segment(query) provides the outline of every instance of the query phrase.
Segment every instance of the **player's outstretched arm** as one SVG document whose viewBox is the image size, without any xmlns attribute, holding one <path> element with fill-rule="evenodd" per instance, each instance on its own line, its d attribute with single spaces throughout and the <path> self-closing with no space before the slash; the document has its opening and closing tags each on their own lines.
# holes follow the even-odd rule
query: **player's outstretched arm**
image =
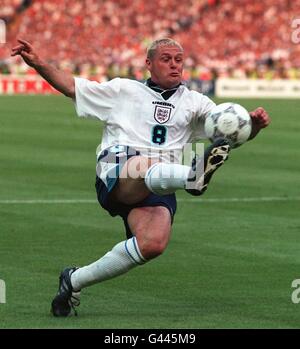
<svg viewBox="0 0 300 349">
<path fill-rule="evenodd" d="M 75 99 L 75 84 L 73 76 L 71 74 L 60 71 L 46 62 L 42 60 L 34 50 L 33 46 L 28 42 L 22 39 L 18 39 L 19 44 L 13 48 L 12 47 L 11 56 L 20 55 L 27 64 L 32 67 L 46 80 L 56 89 L 68 97 Z"/>
<path fill-rule="evenodd" d="M 266 127 L 270 124 L 271 120 L 267 112 L 261 107 L 260 107 L 249 113 L 251 117 L 252 121 L 252 130 L 249 140 L 255 138 L 258 133 L 261 129 Z"/>
</svg>

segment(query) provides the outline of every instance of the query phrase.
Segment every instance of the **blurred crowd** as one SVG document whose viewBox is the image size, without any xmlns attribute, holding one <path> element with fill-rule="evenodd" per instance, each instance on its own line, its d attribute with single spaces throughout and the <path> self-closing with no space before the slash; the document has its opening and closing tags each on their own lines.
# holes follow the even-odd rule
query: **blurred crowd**
<svg viewBox="0 0 300 349">
<path fill-rule="evenodd" d="M 171 37 L 179 41 L 185 49 L 186 59 L 185 79 L 199 79 L 208 80 L 218 77 L 249 78 L 285 78 L 293 79 L 300 78 L 300 44 L 292 43 L 292 20 L 300 17 L 299 2 L 294 0 L 155 0 L 148 1 L 138 0 L 7 0 L 0 0 L 0 15 L 7 23 L 7 43 L 0 45 L 0 73 L 7 74 L 12 73 L 16 74 L 35 73 L 18 58 L 9 57 L 10 48 L 15 45 L 18 37 L 23 38 L 31 42 L 42 57 L 60 68 L 81 76 L 103 80 L 119 76 L 140 79 L 146 78 L 145 61 L 146 48 L 153 39 L 164 37 Z"/>
</svg>

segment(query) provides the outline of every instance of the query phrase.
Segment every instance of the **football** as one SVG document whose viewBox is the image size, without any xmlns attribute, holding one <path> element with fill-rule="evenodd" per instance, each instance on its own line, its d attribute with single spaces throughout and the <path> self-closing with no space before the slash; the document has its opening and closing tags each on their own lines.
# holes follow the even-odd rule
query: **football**
<svg viewBox="0 0 300 349">
<path fill-rule="evenodd" d="M 206 135 L 212 142 L 219 138 L 225 138 L 233 149 L 241 145 L 247 141 L 251 133 L 252 127 L 252 123 L 251 118 L 247 110 L 239 104 L 227 102 L 217 105 L 211 112 L 208 116 L 205 121 L 204 127 Z"/>
</svg>

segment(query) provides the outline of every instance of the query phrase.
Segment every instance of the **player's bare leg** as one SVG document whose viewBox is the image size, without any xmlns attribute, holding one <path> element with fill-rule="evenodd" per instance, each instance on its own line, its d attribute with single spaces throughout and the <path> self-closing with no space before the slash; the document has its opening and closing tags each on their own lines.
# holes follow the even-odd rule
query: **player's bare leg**
<svg viewBox="0 0 300 349">
<path fill-rule="evenodd" d="M 171 218 L 169 210 L 166 207 L 158 206 L 156 207 L 142 207 L 131 210 L 128 217 L 128 223 L 132 232 L 136 236 L 139 248 L 143 256 L 148 260 L 159 256 L 166 248 L 170 238 L 171 232 Z"/>
<path fill-rule="evenodd" d="M 94 263 L 78 269 L 74 268 L 66 268 L 61 275 L 58 292 L 52 303 L 52 313 L 56 316 L 66 316 L 71 312 L 72 296 L 74 292 L 79 292 L 83 288 L 98 282 L 104 281 L 125 273 L 136 266 L 143 264 L 149 260 L 158 256 L 164 251 L 169 241 L 171 230 L 171 218 L 169 210 L 164 206 L 136 208 L 129 213 L 128 223 L 134 236 L 117 244 L 106 254 Z M 112 193 L 112 199 L 126 204 L 131 204 L 139 202 L 146 198 L 151 192 L 161 195 L 170 194 L 180 188 L 184 189 L 191 170 L 189 166 L 174 164 L 168 164 L 150 161 L 146 157 L 136 156 L 128 160 L 122 170 L 129 172 L 129 176 L 122 176 L 122 172 L 117 186 Z M 219 161 L 206 161 L 209 178 L 207 184 L 212 173 L 226 160 L 229 148 L 224 149 L 224 157 Z M 215 154 L 214 145 L 206 155 L 220 158 L 220 154 Z"/>
<path fill-rule="evenodd" d="M 136 156 L 129 159 L 125 164 L 122 169 L 118 184 L 111 194 L 111 199 L 129 205 L 137 203 L 143 200 L 152 192 L 159 195 L 165 195 L 173 193 L 178 189 L 184 189 L 191 168 L 188 166 L 172 163 L 170 164 L 161 162 L 157 159 L 151 159 L 141 156 Z"/>
<path fill-rule="evenodd" d="M 144 179 L 146 173 L 149 167 L 160 160 L 156 159 L 152 159 L 141 156 L 134 156 L 127 161 L 123 167 L 117 185 L 114 189 L 111 194 L 111 199 L 118 202 L 129 205 L 137 203 L 142 201 L 151 193 L 145 184 Z"/>
<path fill-rule="evenodd" d="M 122 169 L 118 184 L 112 193 L 111 197 L 114 201 L 130 205 L 140 202 L 146 198 L 152 192 L 158 195 L 165 195 L 173 193 L 178 189 L 186 189 L 191 195 L 201 195 L 205 192 L 213 174 L 227 160 L 230 149 L 228 142 L 222 139 L 219 139 L 208 147 L 205 152 L 204 156 L 197 161 L 195 168 L 183 165 L 172 163 L 165 163 L 161 162 L 157 159 L 151 159 L 141 156 L 136 156 L 131 158 L 127 161 Z M 194 186 L 189 185 L 194 182 Z"/>
</svg>

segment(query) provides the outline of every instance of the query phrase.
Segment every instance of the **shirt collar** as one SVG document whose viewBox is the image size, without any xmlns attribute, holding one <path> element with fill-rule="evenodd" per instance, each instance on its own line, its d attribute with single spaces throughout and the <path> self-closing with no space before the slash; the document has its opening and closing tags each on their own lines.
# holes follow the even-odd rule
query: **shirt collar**
<svg viewBox="0 0 300 349">
<path fill-rule="evenodd" d="M 147 78 L 146 84 L 147 86 L 156 92 L 160 93 L 162 97 L 166 100 L 172 96 L 182 84 L 183 83 L 180 83 L 176 86 L 174 88 L 168 89 L 164 89 L 162 88 L 157 84 L 151 80 L 151 78 L 149 78 L 148 80 Z"/>
</svg>

